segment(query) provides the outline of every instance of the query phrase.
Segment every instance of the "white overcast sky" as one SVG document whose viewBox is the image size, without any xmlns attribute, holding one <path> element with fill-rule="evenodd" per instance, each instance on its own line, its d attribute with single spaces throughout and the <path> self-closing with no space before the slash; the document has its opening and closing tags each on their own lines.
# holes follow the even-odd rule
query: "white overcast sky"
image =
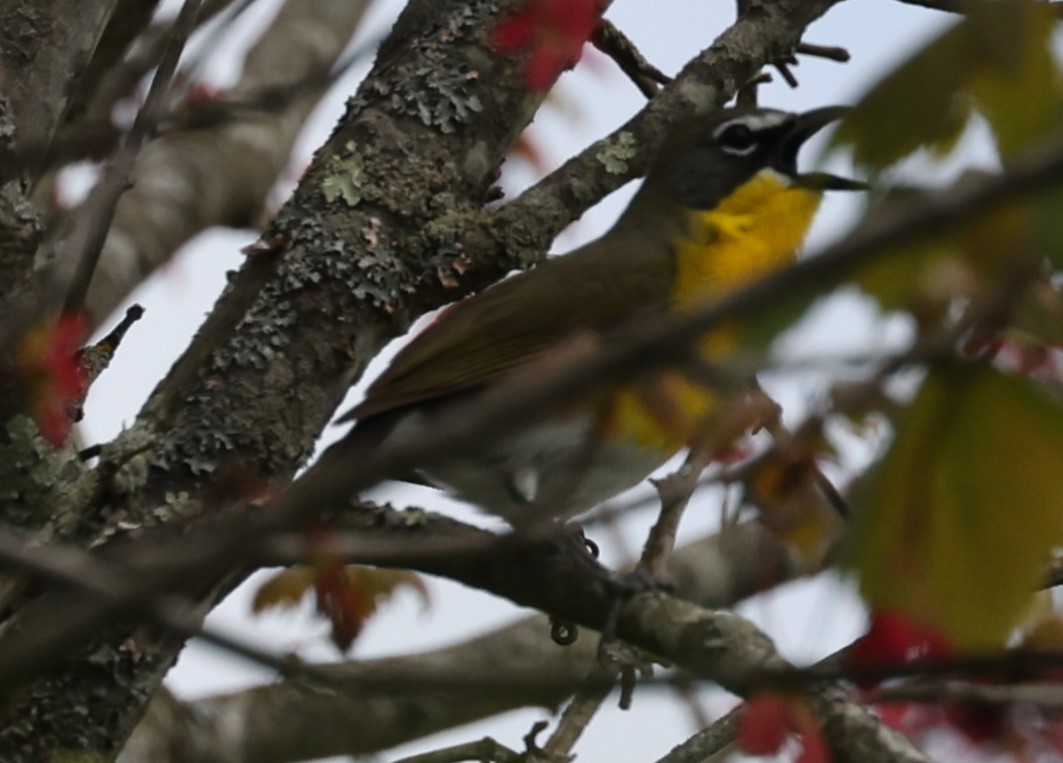
<svg viewBox="0 0 1063 763">
<path fill-rule="evenodd" d="M 251 231 L 215 231 L 202 235 L 132 297 L 147 309 L 144 319 L 134 326 L 110 370 L 101 377 L 87 402 L 84 429 L 87 443 L 107 440 L 133 419 L 147 395 L 181 351 L 220 293 L 226 271 L 240 265 L 239 248 L 255 239 Z M 809 29 L 808 42 L 848 47 L 853 57 L 847 65 L 805 58 L 795 71 L 802 85 L 794 91 L 778 81 L 761 89 L 760 102 L 766 106 L 795 110 L 855 101 L 871 82 L 952 21 L 948 16 L 889 0 L 852 0 L 842 3 Z M 363 658 L 430 649 L 522 616 L 525 612 L 486 594 L 434 579 L 432 611 L 423 613 L 414 597 L 401 597 L 370 624 L 353 652 Z M 555 95 L 565 107 L 546 110 L 532 128 L 532 139 L 552 167 L 628 119 L 644 102 L 633 86 L 602 56 L 591 53 L 577 69 L 562 76 Z M 862 627 L 862 614 L 843 585 L 821 581 L 791 586 L 745 605 L 742 610 L 775 636 L 784 653 L 796 659 L 814 659 L 848 642 Z M 668 73 L 674 73 L 697 51 L 707 46 L 732 19 L 734 3 L 687 0 L 615 0 L 607 16 L 635 41 L 647 58 Z M 693 732 L 687 709 L 663 693 L 636 694 L 634 710 L 624 714 L 612 707 L 591 725 L 577 749 L 581 760 L 620 763 L 654 760 Z M 327 625 L 311 619 L 306 610 L 254 619 L 248 617 L 249 585 L 242 587 L 209 618 L 209 625 L 279 651 L 296 651 L 306 659 L 334 660 L 338 657 L 327 641 Z M 837 351 L 856 351 L 904 336 L 904 325 L 878 318 L 852 294 L 818 311 L 801 333 L 783 342 L 784 353 L 798 353 L 809 346 Z M 191 698 L 272 680 L 271 672 L 193 642 L 170 675 L 167 684 L 181 696 Z M 546 712 L 530 709 L 404 747 L 404 754 L 490 735 L 515 748 L 534 721 L 547 717 Z M 301 140 L 289 174 L 295 178 L 339 117 L 345 99 L 368 68 L 367 61 L 324 101 Z M 563 252 L 601 232 L 614 220 L 633 189 L 627 187 L 589 213 L 555 242 L 554 251 Z M 853 210 L 833 198 L 824 204 L 809 249 L 839 233 Z M 404 3 L 398 0 L 378 0 L 354 46 L 382 36 Z M 809 398 L 807 379 L 772 387 L 792 412 Z M 692 510 L 690 537 L 715 525 L 717 500 L 707 499 Z M 233 80 L 238 60 L 211 58 L 207 75 L 219 85 Z M 964 144 L 967 161 L 992 162 L 992 153 L 976 130 Z M 535 179 L 527 168 L 515 165 L 506 176 L 510 196 Z M 428 491 L 397 499 L 438 504 Z M 653 518 L 647 515 L 631 531 L 631 546 L 638 547 L 638 533 Z M 716 697 L 710 705 L 716 712 L 728 706 L 729 699 Z M 817 144 L 804 152 L 805 164 L 816 160 Z M 485 521 L 459 506 L 461 517 Z M 276 3 L 260 2 L 261 16 Z M 279 200 L 287 194 L 291 182 L 276 192 Z"/>
</svg>

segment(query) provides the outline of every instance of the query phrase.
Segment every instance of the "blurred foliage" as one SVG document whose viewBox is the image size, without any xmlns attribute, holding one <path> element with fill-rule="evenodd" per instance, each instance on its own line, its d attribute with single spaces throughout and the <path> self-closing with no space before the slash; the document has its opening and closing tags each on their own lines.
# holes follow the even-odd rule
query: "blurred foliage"
<svg viewBox="0 0 1063 763">
<path fill-rule="evenodd" d="M 884 309 L 912 315 L 917 328 L 911 357 L 926 359 L 929 368 L 916 396 L 895 416 L 896 438 L 854 497 L 855 522 L 846 560 L 859 577 L 861 591 L 872 610 L 895 612 L 919 626 L 937 629 L 960 648 L 1000 647 L 1026 611 L 1053 550 L 1063 542 L 1063 298 L 1058 271 L 1063 265 L 1063 191 L 1051 190 L 1019 197 L 886 252 L 864 263 L 849 276 Z M 952 152 L 974 114 L 986 119 L 1005 172 L 1012 162 L 1036 160 L 1045 146 L 1058 146 L 1063 127 L 1063 80 L 1051 45 L 1059 14 L 1049 4 L 1024 0 L 999 0 L 974 5 L 968 14 L 885 77 L 865 95 L 835 133 L 832 147 L 851 150 L 855 162 L 876 177 L 919 149 L 941 158 Z M 948 191 L 908 188 L 902 192 L 878 191 L 865 212 L 868 220 Z M 993 174 L 968 172 L 953 188 L 994 178 Z M 976 362 L 959 360 L 965 351 L 981 358 Z"/>
<path fill-rule="evenodd" d="M 1063 409 L 1028 380 L 998 371 L 984 364 L 949 362 L 934 365 L 898 425 L 895 442 L 864 485 L 851 540 L 850 564 L 859 576 L 862 594 L 873 608 L 905 613 L 916 623 L 941 629 L 962 647 L 999 646 L 1029 605 L 1053 548 L 1063 542 L 1061 502 L 1063 495 Z"/>
<path fill-rule="evenodd" d="M 1022 0 L 1001 0 L 974 5 L 970 13 L 883 79 L 861 99 L 854 112 L 836 131 L 833 145 L 852 148 L 855 161 L 873 172 L 880 172 L 921 147 L 941 155 L 953 149 L 975 109 L 987 119 L 1004 158 L 1045 136 L 1060 125 L 1063 114 L 1063 84 L 1050 47 L 1056 12 L 1045 3 Z"/>
<path fill-rule="evenodd" d="M 274 608 L 290 609 L 296 606 L 308 595 L 313 595 L 316 612 L 329 621 L 331 628 L 331 640 L 341 652 L 347 651 L 380 605 L 404 588 L 416 592 L 425 606 L 430 602 L 429 593 L 422 579 L 412 571 L 383 569 L 344 564 L 333 556 L 322 554 L 313 565 L 297 565 L 274 574 L 259 587 L 252 602 L 252 609 L 256 614 Z"/>
</svg>

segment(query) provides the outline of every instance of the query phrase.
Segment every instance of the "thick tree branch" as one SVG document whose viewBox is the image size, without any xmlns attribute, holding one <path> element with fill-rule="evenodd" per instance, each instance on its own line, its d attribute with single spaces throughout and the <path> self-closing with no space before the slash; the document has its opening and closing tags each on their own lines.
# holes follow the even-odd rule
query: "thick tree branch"
<svg viewBox="0 0 1063 763">
<path fill-rule="evenodd" d="M 476 277 L 463 281 L 463 287 L 477 286 L 549 237 L 560 218 L 549 214 L 512 228 L 514 247 L 504 264 L 491 264 L 492 249 L 480 250 L 456 221 L 478 209 L 500 158 L 539 102 L 522 90 L 519 63 L 490 56 L 483 44 L 484 32 L 494 17 L 494 3 L 444 4 L 415 0 L 403 15 L 347 115 L 264 240 L 262 253 L 254 256 L 193 345 L 132 428 L 106 451 L 96 481 L 73 490 L 57 535 L 75 539 L 106 537 L 112 530 L 100 517 L 119 516 L 124 527 L 153 524 L 201 505 L 224 505 L 245 495 L 238 487 L 250 476 L 284 480 L 300 462 L 346 386 L 384 342 L 419 312 L 457 296 L 450 286 L 473 261 Z M 95 645 L 94 665 L 102 668 L 84 680 L 72 670 L 61 681 L 32 688 L 36 704 L 45 702 L 58 719 L 89 688 L 112 720 L 100 723 L 104 746 L 118 744 L 139 703 L 127 683 L 110 679 L 131 669 L 125 631 Z M 802 26 L 780 17 L 787 33 L 760 40 L 755 25 L 718 42 L 721 69 L 712 71 L 702 59 L 687 69 L 703 68 L 702 84 L 690 79 L 659 98 L 706 111 L 724 100 L 736 70 L 758 67 L 794 42 Z M 150 691 L 171 660 L 178 641 L 137 636 L 137 690 Z M 807 21 L 830 6 L 828 2 L 779 2 L 768 7 Z M 608 170 L 595 174 L 619 185 Z M 218 555 L 205 571 L 225 561 Z M 636 173 L 625 165 L 624 180 Z"/>
<path fill-rule="evenodd" d="M 110 531 L 100 519 L 122 515 L 124 527 L 154 523 L 213 487 L 212 504 L 233 489 L 211 477 L 225 466 L 237 485 L 250 473 L 282 479 L 295 470 L 349 382 L 352 342 L 361 368 L 408 290 L 450 259 L 438 251 L 418 261 L 418 247 L 391 248 L 446 207 L 479 204 L 506 149 L 534 111 L 542 97 L 524 92 L 520 61 L 491 56 L 483 41 L 503 2 L 438 3 L 432 0 L 411 1 L 345 118 L 265 240 L 277 247 L 274 254 L 256 256 L 219 307 L 223 315 L 244 319 L 235 335 L 229 322 L 219 333 L 201 332 L 189 361 L 180 364 L 136 424 L 104 452 L 100 471 L 79 488 L 63 491 L 68 501 L 52 531 L 62 537 L 82 539 Z M 107 756 L 120 746 L 150 693 L 173 660 L 182 640 L 153 632 L 120 630 L 85 648 L 92 661 L 39 680 L 1 721 L 0 754 L 46 757 L 59 749 L 84 749 Z M 56 720 L 49 729 L 22 719 L 43 715 Z M 448 287 L 429 278 L 426 291 L 442 295 Z M 82 734 L 85 723 L 94 725 L 91 738 Z M 19 630 L 12 621 L 6 634 Z M 90 705 L 93 718 L 81 714 Z"/>
<path fill-rule="evenodd" d="M 187 708 L 174 710 L 170 698 L 159 699 L 159 712 L 146 718 L 129 744 L 140 753 L 123 756 L 120 763 L 176 763 L 193 760 L 203 763 L 221 763 L 232 758 L 285 762 L 313 756 L 369 754 L 438 731 L 519 707 L 558 705 L 597 662 L 594 633 L 586 633 L 574 646 L 559 648 L 549 637 L 550 627 L 546 616 L 537 615 L 465 643 L 417 655 L 320 667 L 342 683 L 328 682 L 329 691 L 311 689 L 305 681 L 276 684 L 190 703 Z M 668 573 L 681 595 L 706 607 L 725 607 L 800 574 L 793 557 L 773 534 L 754 521 L 737 525 L 678 550 L 668 558 Z M 277 544 L 285 559 L 303 559 L 306 539 L 293 537 Z M 341 535 L 332 550 L 357 562 L 356 548 L 366 542 L 345 544 Z M 454 702 L 447 687 L 474 699 Z M 432 542 L 431 528 L 424 528 L 424 542 Z M 348 711 L 348 703 L 357 704 L 358 713 Z M 407 539 L 400 545 L 417 547 Z M 343 689 L 342 680 L 349 679 L 348 689 Z"/>
<path fill-rule="evenodd" d="M 232 563 L 235 550 L 248 548 L 253 537 L 308 518 L 324 505 L 334 503 L 371 479 L 371 475 L 428 459 L 437 451 L 450 452 L 463 441 L 496 433 L 528 416 L 561 394 L 570 393 L 575 386 L 630 371 L 635 361 L 643 368 L 649 362 L 673 362 L 683 357 L 683 344 L 727 318 L 743 314 L 782 295 L 822 290 L 845 274 L 852 265 L 909 236 L 954 223 L 1006 197 L 1024 191 L 1029 192 L 1058 177 L 1063 165 L 1063 149 L 1054 145 L 1016 161 L 998 178 L 964 185 L 949 193 L 921 200 L 917 206 L 882 216 L 872 225 L 818 256 L 804 260 L 786 271 L 756 283 L 704 311 L 662 327 L 652 327 L 623 347 L 609 347 L 557 372 L 513 381 L 485 399 L 474 412 L 456 416 L 453 424 L 401 453 L 381 451 L 372 462 L 344 466 L 342 470 L 321 471 L 286 494 L 259 520 L 245 517 L 224 532 L 217 524 L 208 537 L 197 537 L 178 557 L 207 571 L 224 562 Z M 599 591 L 598 603 L 585 610 L 580 608 L 593 600 L 580 598 L 581 604 L 556 607 L 560 602 L 539 600 L 540 591 L 510 592 L 514 599 L 580 622 L 600 625 L 605 603 Z M 497 591 L 486 579 L 482 587 Z M 654 645 L 635 641 L 652 650 Z M 97 611 L 93 617 L 107 616 Z"/>
<path fill-rule="evenodd" d="M 18 145 L 36 144 L 53 134 L 71 101 L 70 94 L 77 86 L 119 0 L 88 0 L 71 5 L 61 0 L 20 0 L 5 5 L 0 23 L 0 48 L 3 52 L 4 67 L 0 67 L 0 91 L 4 94 L 16 128 L 15 139 Z"/>
<path fill-rule="evenodd" d="M 12 165 L 21 145 L 49 142 L 65 112 L 118 0 L 88 0 L 71 5 L 61 0 L 15 0 L 0 7 L 0 166 Z M 28 192 L 37 175 L 33 168 L 16 178 L 5 177 L 0 186 L 0 314 L 9 318 L 33 312 L 42 297 L 34 281 L 35 253 L 40 241 L 42 228 L 37 210 L 29 200 Z M 6 341 L 0 342 L 0 421 L 6 423 L 17 409 L 21 391 L 9 370 L 15 365 L 15 350 Z M 5 333 L 4 340 L 11 340 L 12 333 Z M 7 438 L 1 429 L 0 440 Z"/>
<path fill-rule="evenodd" d="M 419 654 L 323 667 L 337 680 L 326 690 L 301 681 L 270 685 L 190 703 L 187 711 L 173 717 L 166 731 L 144 727 L 130 741 L 139 754 L 123 756 L 120 763 L 175 763 L 179 760 L 212 763 L 235 760 L 278 763 L 335 755 L 369 755 L 432 733 L 520 707 L 534 706 L 557 707 L 577 686 L 594 660 L 594 644 L 591 638 L 567 649 L 550 642 L 547 618 L 537 616 L 455 646 Z M 171 757 L 160 752 L 177 748 L 180 755 Z M 477 688 L 470 692 L 470 680 Z"/>
</svg>

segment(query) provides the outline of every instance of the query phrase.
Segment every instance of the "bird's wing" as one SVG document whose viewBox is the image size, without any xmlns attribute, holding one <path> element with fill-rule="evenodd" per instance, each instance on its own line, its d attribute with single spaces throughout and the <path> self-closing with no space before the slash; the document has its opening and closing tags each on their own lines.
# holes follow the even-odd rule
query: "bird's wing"
<svg viewBox="0 0 1063 763">
<path fill-rule="evenodd" d="M 630 257 L 613 256 L 607 240 L 599 240 L 572 254 L 552 259 L 535 269 L 509 279 L 450 308 L 401 351 L 368 390 L 366 399 L 349 411 L 340 420 L 363 419 L 406 406 L 471 391 L 495 381 L 579 330 L 607 330 L 624 324 L 638 314 L 662 308 L 669 299 L 672 280 L 671 255 Z"/>
</svg>

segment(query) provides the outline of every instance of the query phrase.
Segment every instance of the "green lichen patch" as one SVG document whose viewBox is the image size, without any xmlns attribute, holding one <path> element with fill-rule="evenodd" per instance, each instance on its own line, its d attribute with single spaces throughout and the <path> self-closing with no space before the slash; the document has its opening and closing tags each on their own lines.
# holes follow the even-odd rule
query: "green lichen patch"
<svg viewBox="0 0 1063 763">
<path fill-rule="evenodd" d="M 331 204 L 341 199 L 346 205 L 353 208 L 359 204 L 363 197 L 362 187 L 365 180 L 365 173 L 360 155 L 356 151 L 356 147 L 353 141 L 348 141 L 345 145 L 346 155 L 342 156 L 337 155 L 332 157 L 326 165 L 327 172 L 322 182 L 322 192 L 327 202 Z"/>
</svg>

